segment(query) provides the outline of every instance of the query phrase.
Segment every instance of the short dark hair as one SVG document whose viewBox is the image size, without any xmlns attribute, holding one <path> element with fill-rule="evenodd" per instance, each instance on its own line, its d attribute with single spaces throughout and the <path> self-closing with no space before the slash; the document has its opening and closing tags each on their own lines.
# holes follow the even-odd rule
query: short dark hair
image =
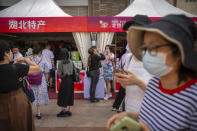
<svg viewBox="0 0 197 131">
<path fill-rule="evenodd" d="M 13 44 L 12 49 L 15 48 L 19 48 L 19 46 L 18 45 L 14 45 Z"/>
<path fill-rule="evenodd" d="M 60 51 L 60 58 L 63 62 L 64 64 L 68 64 L 69 62 L 69 54 L 67 49 L 66 48 L 62 48 Z"/>
<path fill-rule="evenodd" d="M 106 47 L 109 47 L 110 52 L 113 52 L 113 47 L 110 45 L 106 45 L 105 48 L 106 50 Z"/>
<path fill-rule="evenodd" d="M 178 71 L 177 69 L 178 77 L 178 81 L 177 85 L 178 85 L 183 81 L 187 81 L 189 77 L 190 78 L 197 78 L 197 72 L 193 70 L 186 67 L 181 63 L 181 66 L 180 64 Z M 180 52 L 177 46 L 178 45 L 172 44 L 170 45 L 172 46 L 170 46 L 173 51 L 173 56 L 179 56 L 180 54 Z"/>
<path fill-rule="evenodd" d="M 11 49 L 9 44 L 7 43 L 9 42 L 4 41 L 0 41 L 0 61 L 3 61 L 4 60 L 4 56 L 6 52 L 10 52 L 10 48 Z"/>
<path fill-rule="evenodd" d="M 34 48 L 33 51 L 33 55 L 40 54 L 38 53 L 42 52 L 42 48 L 40 47 L 36 47 L 38 48 Z"/>
<path fill-rule="evenodd" d="M 44 47 L 50 46 L 52 45 L 48 42 L 47 42 Z"/>
<path fill-rule="evenodd" d="M 106 46 L 107 48 L 108 46 L 111 52 L 111 46 L 110 45 L 106 45 L 105 48 L 106 50 Z"/>
</svg>

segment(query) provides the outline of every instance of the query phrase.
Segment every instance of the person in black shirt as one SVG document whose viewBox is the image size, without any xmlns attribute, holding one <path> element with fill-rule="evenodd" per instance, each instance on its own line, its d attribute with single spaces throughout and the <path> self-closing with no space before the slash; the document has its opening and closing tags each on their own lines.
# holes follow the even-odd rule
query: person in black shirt
<svg viewBox="0 0 197 131">
<path fill-rule="evenodd" d="M 0 109 L 1 107 L 0 114 L 0 129 L 3 131 L 14 131 L 18 130 L 23 131 L 35 131 L 34 121 L 32 113 L 31 102 L 29 101 L 21 87 L 22 87 L 22 78 L 28 74 L 32 74 L 37 73 L 41 71 L 40 67 L 35 63 L 30 61 L 29 59 L 21 57 L 22 58 L 17 58 L 14 60 L 15 64 L 9 64 L 12 60 L 12 53 L 10 49 L 10 47 L 8 43 L 3 41 L 0 41 L 0 81 L 1 79 L 0 86 Z M 25 63 L 28 65 L 20 64 L 18 63 Z"/>
<path fill-rule="evenodd" d="M 99 78 L 100 73 L 99 69 L 101 66 L 101 65 L 100 61 L 105 59 L 105 57 L 101 52 L 100 50 L 96 50 L 96 48 L 90 48 L 88 51 L 88 52 L 90 55 L 88 58 L 88 63 L 90 74 L 91 81 L 90 90 L 90 101 L 93 102 L 98 102 L 99 100 L 95 98 L 95 94 L 96 88 Z"/>
</svg>

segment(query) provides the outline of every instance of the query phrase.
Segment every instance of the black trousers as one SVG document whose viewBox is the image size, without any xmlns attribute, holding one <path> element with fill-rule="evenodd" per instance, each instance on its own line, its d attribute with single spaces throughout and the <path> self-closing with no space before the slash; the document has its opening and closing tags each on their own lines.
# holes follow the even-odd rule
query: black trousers
<svg viewBox="0 0 197 131">
<path fill-rule="evenodd" d="M 95 70 L 90 71 L 91 84 L 90 85 L 90 98 L 91 100 L 96 98 L 95 97 L 96 88 L 99 78 L 100 73 L 99 69 Z"/>
<path fill-rule="evenodd" d="M 124 88 L 121 86 L 115 100 L 113 104 L 113 108 L 119 109 L 120 106 L 122 102 L 123 101 L 126 94 L 125 92 L 125 88 Z"/>
</svg>

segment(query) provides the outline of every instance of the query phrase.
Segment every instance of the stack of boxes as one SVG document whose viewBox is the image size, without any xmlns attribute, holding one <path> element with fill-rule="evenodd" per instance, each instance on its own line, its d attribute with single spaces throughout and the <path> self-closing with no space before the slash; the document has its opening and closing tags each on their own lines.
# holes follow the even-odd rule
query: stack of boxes
<svg viewBox="0 0 197 131">
<path fill-rule="evenodd" d="M 70 53 L 71 59 L 73 62 L 76 68 L 80 69 L 81 71 L 82 69 L 82 61 L 80 61 L 79 52 L 77 51 L 71 51 Z"/>
</svg>

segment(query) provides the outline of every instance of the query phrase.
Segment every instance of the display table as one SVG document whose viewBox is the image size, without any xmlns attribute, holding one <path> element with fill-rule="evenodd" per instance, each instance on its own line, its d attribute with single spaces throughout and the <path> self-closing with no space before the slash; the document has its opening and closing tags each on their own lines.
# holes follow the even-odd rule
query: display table
<svg viewBox="0 0 197 131">
<path fill-rule="evenodd" d="M 103 99 L 104 98 L 105 88 L 105 82 L 103 77 L 101 75 L 97 84 L 95 95 L 95 98 Z M 84 97 L 85 99 L 89 99 L 90 97 L 90 87 L 91 79 L 87 77 L 84 77 Z"/>
<path fill-rule="evenodd" d="M 75 94 L 79 94 L 81 95 L 80 99 L 81 98 L 89 99 L 90 95 L 89 93 L 90 89 L 90 82 L 91 84 L 90 78 L 89 78 L 85 76 L 85 72 L 83 71 L 79 73 L 80 79 L 81 77 L 81 81 L 79 82 L 75 82 L 74 85 L 74 92 Z M 97 86 L 95 96 L 96 98 L 100 98 L 100 99 L 104 98 L 105 84 L 105 82 L 103 76 L 100 76 Z M 58 93 L 61 81 L 61 79 L 57 72 L 57 71 L 55 72 L 56 78 L 55 76 L 56 80 L 56 93 Z M 120 84 L 116 83 L 116 90 L 115 90 L 117 93 L 120 87 Z"/>
</svg>

